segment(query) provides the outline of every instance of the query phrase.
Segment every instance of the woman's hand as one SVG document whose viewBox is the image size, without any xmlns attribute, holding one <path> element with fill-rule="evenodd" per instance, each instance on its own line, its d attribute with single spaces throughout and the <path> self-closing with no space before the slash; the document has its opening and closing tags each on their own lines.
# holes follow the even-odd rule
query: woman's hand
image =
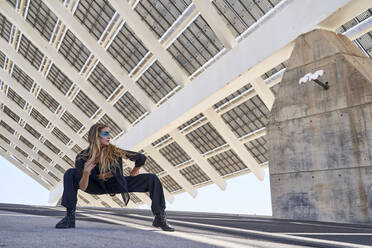
<svg viewBox="0 0 372 248">
<path fill-rule="evenodd" d="M 89 176 L 91 173 L 91 172 L 96 165 L 99 161 L 99 156 L 98 156 L 93 160 L 91 159 L 87 161 L 84 165 L 83 174 L 81 179 L 80 180 L 79 185 L 79 189 L 84 191 L 87 189 L 89 182 Z"/>
<path fill-rule="evenodd" d="M 96 163 L 86 163 L 84 166 L 84 168 L 83 173 L 86 174 L 90 175 L 91 173 L 91 172 L 96 165 Z"/>
<path fill-rule="evenodd" d="M 137 176 L 139 173 L 140 167 L 135 167 L 131 170 L 130 175 L 131 176 Z"/>
<path fill-rule="evenodd" d="M 112 172 L 108 172 L 106 173 L 97 175 L 97 177 L 102 180 L 103 180 L 113 177 L 113 176 Z"/>
<path fill-rule="evenodd" d="M 86 174 L 90 175 L 92 170 L 93 170 L 93 167 L 94 169 L 96 165 L 99 161 L 99 154 L 95 159 L 94 161 L 90 160 L 89 160 L 85 163 L 83 173 Z"/>
</svg>

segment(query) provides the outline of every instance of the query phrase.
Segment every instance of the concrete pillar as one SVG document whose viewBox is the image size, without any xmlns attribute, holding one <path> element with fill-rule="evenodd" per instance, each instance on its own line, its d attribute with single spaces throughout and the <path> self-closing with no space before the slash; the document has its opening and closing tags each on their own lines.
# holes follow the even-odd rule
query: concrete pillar
<svg viewBox="0 0 372 248">
<path fill-rule="evenodd" d="M 269 144 L 269 161 L 273 214 L 274 217 L 296 219 L 356 223 L 372 222 L 372 60 L 366 57 L 347 37 L 323 30 L 315 30 L 298 37 L 273 106 L 267 132 Z M 321 70 L 325 71 L 323 75 L 318 77 L 318 81 L 330 83 L 327 91 L 312 80 L 299 84 L 300 78 L 309 73 L 314 73 Z"/>
</svg>

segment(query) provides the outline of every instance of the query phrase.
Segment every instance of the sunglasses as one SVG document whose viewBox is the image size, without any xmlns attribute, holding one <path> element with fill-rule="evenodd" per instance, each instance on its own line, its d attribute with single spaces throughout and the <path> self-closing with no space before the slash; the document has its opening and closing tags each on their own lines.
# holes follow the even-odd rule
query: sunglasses
<svg viewBox="0 0 372 248">
<path fill-rule="evenodd" d="M 108 131 L 102 131 L 100 135 L 102 136 L 100 137 L 106 137 L 110 136 L 110 132 Z"/>
</svg>

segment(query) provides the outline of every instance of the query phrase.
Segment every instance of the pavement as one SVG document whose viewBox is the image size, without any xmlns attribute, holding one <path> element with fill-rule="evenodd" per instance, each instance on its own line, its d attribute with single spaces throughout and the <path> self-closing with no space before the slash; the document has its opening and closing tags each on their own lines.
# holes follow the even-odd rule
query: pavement
<svg viewBox="0 0 372 248">
<path fill-rule="evenodd" d="M 112 248 L 116 247 L 161 248 L 167 247 L 176 248 L 186 248 L 194 247 L 201 248 L 218 247 L 241 248 L 255 247 L 259 248 L 326 247 L 332 248 L 343 247 L 372 247 L 372 224 L 352 224 L 276 219 L 271 217 L 231 214 L 218 214 L 214 213 L 169 211 L 167 213 L 170 225 L 176 228 L 176 232 L 165 232 L 151 226 L 153 216 L 149 210 L 133 209 L 79 207 L 76 214 L 76 228 L 68 229 L 54 229 L 55 224 L 65 215 L 65 209 L 61 207 L 36 206 L 12 204 L 0 204 L 0 247 L 51 247 L 97 247 Z"/>
</svg>

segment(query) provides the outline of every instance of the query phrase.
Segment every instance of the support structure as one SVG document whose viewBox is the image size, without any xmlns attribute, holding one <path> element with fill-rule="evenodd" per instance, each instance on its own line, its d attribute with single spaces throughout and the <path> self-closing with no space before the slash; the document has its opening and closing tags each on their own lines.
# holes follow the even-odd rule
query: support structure
<svg viewBox="0 0 372 248">
<path fill-rule="evenodd" d="M 266 107 L 267 107 L 270 111 L 272 107 L 275 99 L 275 97 L 272 91 L 271 91 L 269 87 L 261 77 L 255 79 L 250 82 L 257 94 L 264 103 Z"/>
<path fill-rule="evenodd" d="M 271 114 L 267 132 L 269 144 L 270 183 L 272 198 L 273 216 L 278 218 L 355 223 L 370 223 L 372 219 L 372 189 L 370 185 L 372 178 L 372 159 L 371 155 L 372 117 L 372 59 L 368 58 L 347 37 L 323 30 L 314 30 L 298 37 L 277 95 Z M 314 73 L 319 70 L 323 70 L 323 75 L 317 80 L 330 83 L 327 90 L 310 81 L 300 84 L 299 80 L 308 73 Z"/>
</svg>

